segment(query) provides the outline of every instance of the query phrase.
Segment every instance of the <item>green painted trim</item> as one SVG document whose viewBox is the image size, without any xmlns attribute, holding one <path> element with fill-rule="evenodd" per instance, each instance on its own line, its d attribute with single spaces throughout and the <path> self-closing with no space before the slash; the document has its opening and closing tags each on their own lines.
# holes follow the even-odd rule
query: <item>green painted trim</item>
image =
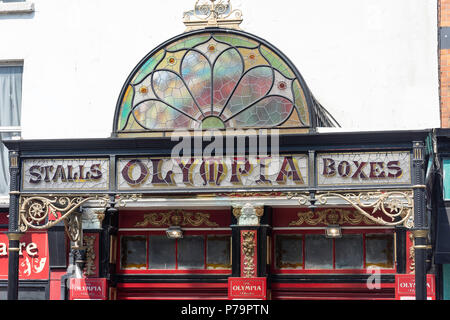
<svg viewBox="0 0 450 320">
<path fill-rule="evenodd" d="M 443 267 L 443 300 L 450 300 L 450 264 L 444 264 Z"/>
<path fill-rule="evenodd" d="M 444 198 L 446 200 L 450 200 L 450 158 L 446 158 L 444 159 L 443 160 L 443 180 Z"/>
</svg>

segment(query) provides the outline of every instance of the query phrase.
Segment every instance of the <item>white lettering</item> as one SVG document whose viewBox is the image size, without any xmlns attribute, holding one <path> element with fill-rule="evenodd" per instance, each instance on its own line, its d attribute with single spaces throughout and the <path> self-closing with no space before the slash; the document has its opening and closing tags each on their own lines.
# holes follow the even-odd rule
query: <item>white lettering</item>
<svg viewBox="0 0 450 320">
<path fill-rule="evenodd" d="M 19 255 L 22 256 L 23 254 L 23 249 L 27 254 L 28 256 L 33 257 L 37 255 L 38 255 L 38 247 L 36 243 L 32 242 L 28 243 L 22 242 L 20 243 L 19 244 Z M 6 256 L 8 255 L 7 244 L 5 243 L 0 243 L 0 256 Z"/>
<path fill-rule="evenodd" d="M 26 251 L 29 256 L 34 256 L 38 254 L 37 250 L 38 248 L 36 243 L 32 242 L 30 243 L 26 246 Z"/>
<path fill-rule="evenodd" d="M 5 243 L 0 243 L 0 256 L 7 256 L 7 247 Z"/>
</svg>

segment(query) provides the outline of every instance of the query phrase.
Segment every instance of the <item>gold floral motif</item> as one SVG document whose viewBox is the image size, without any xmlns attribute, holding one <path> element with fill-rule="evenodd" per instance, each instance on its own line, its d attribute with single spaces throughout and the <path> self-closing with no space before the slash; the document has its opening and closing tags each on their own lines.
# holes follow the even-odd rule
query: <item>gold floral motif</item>
<svg viewBox="0 0 450 320">
<path fill-rule="evenodd" d="M 84 245 L 86 248 L 86 262 L 83 272 L 84 270 L 84 275 L 89 276 L 95 275 L 96 266 L 95 265 L 95 261 L 96 255 L 94 245 L 96 237 L 97 236 L 91 235 L 93 236 L 84 236 L 83 243 L 84 241 Z"/>
<path fill-rule="evenodd" d="M 318 210 L 314 212 L 312 211 L 300 212 L 297 214 L 298 218 L 297 220 L 291 222 L 288 226 L 300 226 L 305 224 L 310 225 L 316 225 L 320 224 L 329 225 L 341 225 L 347 223 L 354 225 L 358 225 L 362 223 L 369 225 L 375 225 L 375 223 L 366 217 L 355 212 L 350 210 L 338 209 L 328 209 L 324 210 Z"/>
<path fill-rule="evenodd" d="M 220 226 L 217 223 L 210 221 L 210 214 L 198 212 L 194 213 L 181 210 L 174 210 L 169 212 L 153 213 L 144 215 L 143 221 L 135 223 L 135 227 L 139 227 L 154 226 L 160 227 L 179 226 L 192 226 L 197 227 L 203 225 L 203 224 L 212 227 L 216 227 Z"/>
<path fill-rule="evenodd" d="M 256 276 L 256 266 L 254 262 L 255 250 L 256 245 L 256 241 L 255 237 L 256 233 L 252 231 L 242 231 L 242 237 L 243 241 L 242 244 L 243 264 L 243 268 L 242 273 L 244 277 L 248 278 Z"/>
<path fill-rule="evenodd" d="M 234 197 L 238 198 L 251 197 L 271 197 L 286 196 L 287 194 L 288 193 L 276 192 L 234 192 L 230 193 L 219 193 L 215 196 L 222 197 Z"/>
</svg>

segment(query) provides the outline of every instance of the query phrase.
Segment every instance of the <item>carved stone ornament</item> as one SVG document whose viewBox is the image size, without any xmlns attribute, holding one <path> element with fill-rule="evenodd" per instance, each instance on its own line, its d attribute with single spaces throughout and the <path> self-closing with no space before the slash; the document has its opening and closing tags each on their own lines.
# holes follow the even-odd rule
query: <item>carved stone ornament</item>
<svg viewBox="0 0 450 320">
<path fill-rule="evenodd" d="M 82 223 L 83 221 L 83 229 L 101 229 L 102 227 L 102 223 L 104 219 L 105 215 L 105 208 L 83 208 Z"/>
<path fill-rule="evenodd" d="M 260 218 L 264 215 L 264 209 L 263 205 L 253 205 L 247 202 L 244 206 L 238 205 L 233 205 L 233 214 L 238 220 L 238 225 L 243 226 L 259 226 L 260 222 Z"/>
<path fill-rule="evenodd" d="M 94 246 L 96 238 L 96 236 L 92 235 L 88 236 L 85 236 L 83 240 L 84 244 L 84 246 L 86 249 L 86 261 L 85 266 L 83 271 L 85 276 L 92 276 L 96 274 L 95 258 L 96 258 L 95 246 Z"/>
<path fill-rule="evenodd" d="M 144 227 L 151 226 L 156 227 L 185 226 L 198 227 L 204 225 L 211 227 L 216 227 L 220 226 L 217 223 L 210 221 L 210 214 L 206 213 L 197 212 L 193 213 L 182 210 L 175 210 L 167 212 L 145 214 L 143 221 L 135 223 L 135 227 Z"/>
<path fill-rule="evenodd" d="M 183 13 L 183 21 L 187 28 L 186 32 L 191 30 L 202 29 L 208 27 L 219 27 L 236 29 L 240 29 L 239 25 L 243 22 L 241 10 L 233 10 L 230 0 L 197 0 L 195 4 L 194 9 Z"/>
</svg>

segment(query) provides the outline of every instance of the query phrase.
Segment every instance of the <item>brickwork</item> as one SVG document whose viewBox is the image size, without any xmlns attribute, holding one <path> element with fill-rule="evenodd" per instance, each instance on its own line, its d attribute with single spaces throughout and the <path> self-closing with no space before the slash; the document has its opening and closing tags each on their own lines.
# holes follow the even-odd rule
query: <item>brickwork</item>
<svg viewBox="0 0 450 320">
<path fill-rule="evenodd" d="M 450 128 L 450 49 L 442 48 L 439 53 L 440 83 L 440 105 L 441 123 L 441 127 L 446 128 Z M 438 22 L 440 28 L 444 27 L 450 27 L 450 0 L 439 0 L 438 3 Z"/>
</svg>

